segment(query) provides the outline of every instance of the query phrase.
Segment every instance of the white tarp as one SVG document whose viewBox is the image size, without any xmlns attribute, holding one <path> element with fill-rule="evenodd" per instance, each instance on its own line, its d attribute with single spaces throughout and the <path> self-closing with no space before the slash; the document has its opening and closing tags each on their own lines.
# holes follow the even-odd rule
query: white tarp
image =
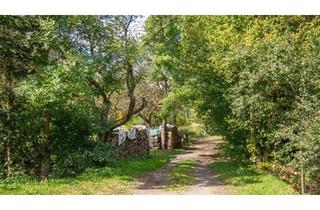
<svg viewBox="0 0 320 210">
<path fill-rule="evenodd" d="M 136 128 L 134 127 L 128 131 L 127 135 L 130 140 L 132 140 L 136 139 Z"/>
<path fill-rule="evenodd" d="M 118 133 L 118 145 L 121 145 L 126 139 L 126 132 L 123 130 L 119 130 Z"/>
<path fill-rule="evenodd" d="M 160 135 L 160 129 L 156 128 L 154 129 L 148 129 L 148 136 L 151 137 L 157 136 Z"/>
<path fill-rule="evenodd" d="M 143 130 L 147 129 L 147 127 L 143 125 L 136 125 L 133 127 L 139 130 Z"/>
</svg>

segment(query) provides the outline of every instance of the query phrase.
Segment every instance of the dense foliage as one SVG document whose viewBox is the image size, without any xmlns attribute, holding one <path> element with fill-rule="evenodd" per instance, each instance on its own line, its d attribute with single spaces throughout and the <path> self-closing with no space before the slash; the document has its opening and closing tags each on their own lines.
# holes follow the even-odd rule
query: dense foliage
<svg viewBox="0 0 320 210">
<path fill-rule="evenodd" d="M 144 98 L 140 99 L 135 92 L 136 85 L 140 80 L 144 59 L 140 44 L 140 34 L 135 32 L 139 17 L 133 16 L 2 16 L 0 20 L 0 115 L 0 178 L 8 178 L 26 174 L 45 179 L 50 175 L 57 176 L 66 176 L 75 175 L 89 167 L 102 166 L 113 164 L 117 157 L 115 147 L 106 143 L 107 136 L 112 129 L 127 122 L 144 108 L 146 103 Z M 123 95 L 122 103 L 126 104 L 120 109 L 112 109 L 115 102 L 112 98 L 114 94 Z M 120 117 L 115 113 L 121 113 Z"/>
<path fill-rule="evenodd" d="M 209 133 L 225 136 L 222 153 L 229 158 L 254 163 L 279 173 L 290 175 L 302 191 L 309 190 L 320 191 L 319 139 L 320 117 L 320 68 L 320 18 L 315 16 L 151 16 L 147 18 L 144 30 L 142 17 L 132 16 L 1 16 L 0 24 L 0 177 L 5 178 L 26 174 L 45 179 L 51 176 L 73 176 L 90 167 L 114 164 L 116 159 L 116 148 L 106 143 L 111 130 L 119 126 L 140 123 L 154 126 L 164 123 L 188 125 L 195 111 Z"/>
<path fill-rule="evenodd" d="M 282 168 L 289 172 L 299 176 L 299 184 L 303 192 L 306 186 L 312 190 L 319 189 L 320 178 L 319 151 L 318 140 L 320 94 L 319 71 L 319 35 L 320 21 L 319 17 L 297 16 L 262 16 L 185 16 L 153 16 L 147 20 L 148 36 L 152 37 L 158 34 L 159 39 L 155 39 L 152 47 L 155 66 L 168 72 L 180 88 L 191 90 L 188 94 L 197 96 L 197 112 L 207 127 L 208 131 L 225 136 L 226 142 L 223 149 L 224 154 L 234 159 L 249 160 L 257 164 L 262 164 L 269 169 Z"/>
</svg>

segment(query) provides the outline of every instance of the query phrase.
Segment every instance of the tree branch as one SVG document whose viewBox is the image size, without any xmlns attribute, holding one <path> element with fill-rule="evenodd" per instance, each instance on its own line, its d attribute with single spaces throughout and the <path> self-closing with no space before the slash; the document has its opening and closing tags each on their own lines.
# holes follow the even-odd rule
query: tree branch
<svg viewBox="0 0 320 210">
<path fill-rule="evenodd" d="M 100 94 L 103 99 L 104 104 L 109 104 L 110 102 L 110 100 L 109 99 L 112 93 L 112 92 L 107 95 L 107 94 L 103 92 Z M 103 88 L 101 84 L 92 78 L 91 77 L 90 84 L 91 84 L 97 88 L 98 89 L 102 90 Z"/>
<path fill-rule="evenodd" d="M 116 128 L 127 123 L 131 118 L 134 115 L 139 113 L 140 112 L 146 107 L 147 103 L 146 99 L 144 98 L 142 98 L 142 104 L 135 110 L 130 113 L 129 113 L 115 124 L 115 125 L 111 127 L 109 131 L 111 131 Z"/>
</svg>

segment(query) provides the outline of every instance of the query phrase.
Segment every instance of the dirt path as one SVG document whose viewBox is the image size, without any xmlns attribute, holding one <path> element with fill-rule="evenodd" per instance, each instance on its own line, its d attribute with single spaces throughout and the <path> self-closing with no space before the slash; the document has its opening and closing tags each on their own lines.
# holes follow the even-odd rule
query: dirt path
<svg viewBox="0 0 320 210">
<path fill-rule="evenodd" d="M 216 152 L 218 141 L 213 137 L 210 139 L 200 139 L 196 141 L 191 145 L 185 148 L 186 150 L 178 155 L 167 164 L 158 170 L 147 174 L 143 177 L 139 179 L 136 188 L 133 192 L 133 194 L 142 194 L 146 195 L 151 194 L 189 194 L 193 195 L 198 194 L 198 195 L 215 194 L 228 194 L 223 184 L 208 167 L 209 164 L 213 162 L 216 158 Z M 177 163 L 183 160 L 191 160 L 199 160 L 199 162 L 193 172 L 194 181 L 192 185 L 188 187 L 187 191 L 176 193 L 178 192 L 174 192 L 166 191 L 165 188 L 169 181 L 170 171 L 175 167 Z"/>
</svg>

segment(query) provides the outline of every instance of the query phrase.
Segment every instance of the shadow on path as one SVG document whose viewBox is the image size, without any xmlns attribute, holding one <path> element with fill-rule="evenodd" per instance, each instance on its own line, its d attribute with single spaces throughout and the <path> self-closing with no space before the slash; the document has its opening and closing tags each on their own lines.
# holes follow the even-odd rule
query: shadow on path
<svg viewBox="0 0 320 210">
<path fill-rule="evenodd" d="M 139 179 L 137 183 L 137 187 L 133 190 L 133 194 L 142 194 L 146 195 L 151 194 L 186 194 L 197 195 L 220 194 L 229 194 L 226 190 L 224 185 L 217 175 L 213 173 L 211 169 L 209 168 L 209 164 L 218 159 L 217 150 L 218 141 L 208 139 L 202 140 L 200 139 L 195 141 L 190 145 L 185 146 L 184 151 L 180 153 L 173 159 L 167 164 L 158 170 L 147 174 Z M 197 160 L 198 164 L 194 167 L 192 175 L 194 178 L 194 182 L 188 187 L 186 191 L 182 192 L 178 192 L 166 191 L 166 187 L 169 183 L 170 173 L 173 168 L 175 168 L 178 162 L 183 160 Z"/>
</svg>

